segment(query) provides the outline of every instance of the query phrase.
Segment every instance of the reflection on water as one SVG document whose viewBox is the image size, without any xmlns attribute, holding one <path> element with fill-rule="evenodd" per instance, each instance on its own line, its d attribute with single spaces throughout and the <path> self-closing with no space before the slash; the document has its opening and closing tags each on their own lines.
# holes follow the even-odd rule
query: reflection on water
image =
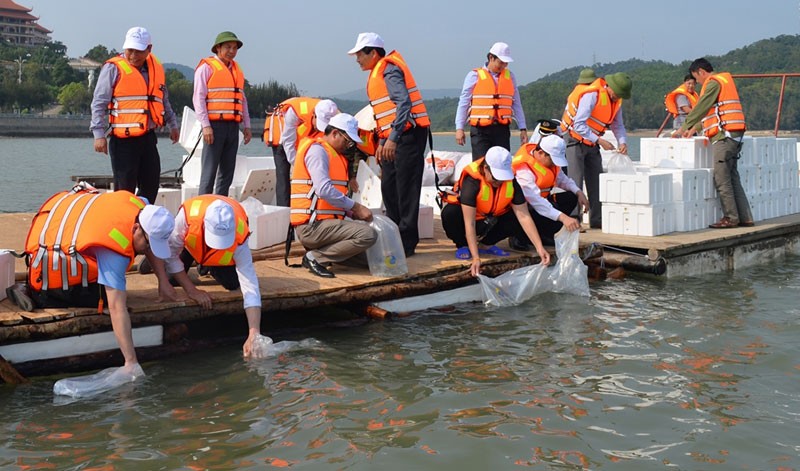
<svg viewBox="0 0 800 471">
<path fill-rule="evenodd" d="M 303 334 L 320 342 L 260 362 L 243 362 L 236 346 L 146 365 L 147 380 L 93 399 L 61 404 L 53 401 L 51 377 L 26 386 L 0 388 L 3 418 L 0 466 L 4 469 L 261 469 L 269 466 L 308 469 L 461 469 L 640 469 L 673 466 L 677 469 L 790 469 L 799 467 L 800 355 L 797 295 L 800 284 L 800 256 L 741 272 L 677 280 L 629 280 L 592 285 L 592 299 L 546 294 L 518 307 L 493 311 L 465 304 L 452 311 L 433 311 L 391 322 L 377 322 L 348 330 L 315 330 Z"/>
</svg>

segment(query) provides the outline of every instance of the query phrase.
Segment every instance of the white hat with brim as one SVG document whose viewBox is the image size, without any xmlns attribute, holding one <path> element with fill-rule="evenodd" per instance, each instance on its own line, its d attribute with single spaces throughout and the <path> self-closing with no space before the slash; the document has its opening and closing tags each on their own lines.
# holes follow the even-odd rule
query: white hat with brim
<svg viewBox="0 0 800 471">
<path fill-rule="evenodd" d="M 348 51 L 348 54 L 355 54 L 360 51 L 366 47 L 384 48 L 384 42 L 382 38 L 377 34 L 372 32 L 365 32 L 359 34 L 355 45 L 352 49 Z"/>
<path fill-rule="evenodd" d="M 229 248 L 234 245 L 236 221 L 233 208 L 226 202 L 218 199 L 210 204 L 205 211 L 204 220 L 204 241 L 210 248 L 220 250 Z"/>
<path fill-rule="evenodd" d="M 361 142 L 358 130 L 358 121 L 352 115 L 345 113 L 339 113 L 331 118 L 328 125 L 342 131 L 344 131 L 353 142 L 357 143 Z"/>
<path fill-rule="evenodd" d="M 144 27 L 132 27 L 127 32 L 123 46 L 123 50 L 128 49 L 133 49 L 139 51 L 145 51 L 151 44 L 151 35 Z"/>
<path fill-rule="evenodd" d="M 167 209 L 161 206 L 153 205 L 148 205 L 143 208 L 139 215 L 139 224 L 148 236 L 150 248 L 153 254 L 160 259 L 166 259 L 170 257 L 170 250 L 168 240 L 174 229 L 174 219 Z"/>
<path fill-rule="evenodd" d="M 503 62 L 509 63 L 513 62 L 513 58 L 511 56 L 510 48 L 508 44 L 502 42 L 498 42 L 493 44 L 488 52 L 494 55 Z"/>
<path fill-rule="evenodd" d="M 487 151 L 485 157 L 485 161 L 489 167 L 493 178 L 499 181 L 506 181 L 511 180 L 515 177 L 512 168 L 512 154 L 506 149 L 499 146 L 494 146 Z"/>
<path fill-rule="evenodd" d="M 320 101 L 315 107 L 314 112 L 316 119 L 316 127 L 319 131 L 323 132 L 328 125 L 331 118 L 339 113 L 338 106 L 331 100 L 326 99 Z"/>
<path fill-rule="evenodd" d="M 550 156 L 554 164 L 560 167 L 566 167 L 569 165 L 565 155 L 566 146 L 562 138 L 554 134 L 543 136 L 538 144 L 539 148 Z"/>
</svg>

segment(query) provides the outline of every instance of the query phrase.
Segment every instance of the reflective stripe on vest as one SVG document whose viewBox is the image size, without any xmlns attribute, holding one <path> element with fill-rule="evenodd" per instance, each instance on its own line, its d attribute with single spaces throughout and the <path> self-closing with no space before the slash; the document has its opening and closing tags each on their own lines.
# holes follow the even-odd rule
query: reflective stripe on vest
<svg viewBox="0 0 800 471">
<path fill-rule="evenodd" d="M 574 121 L 581 99 L 588 93 L 597 93 L 597 100 L 586 123 L 592 133 L 601 136 L 613 121 L 622 105 L 623 100 L 612 101 L 606 88 L 605 79 L 599 78 L 588 86 L 578 85 L 569 96 L 562 118 L 561 130 L 563 135 L 568 131 L 573 138 L 586 145 L 591 146 L 597 145 L 593 142 L 584 138 L 574 130 Z"/>
<path fill-rule="evenodd" d="M 677 117 L 681 112 L 677 104 L 677 98 L 681 95 L 685 96 L 689 102 L 691 107 L 694 108 L 697 102 L 699 95 L 695 92 L 690 93 L 685 89 L 684 85 L 681 85 L 665 96 L 665 106 L 667 111 L 673 115 L 673 117 Z"/>
<path fill-rule="evenodd" d="M 476 220 L 482 220 L 489 216 L 499 216 L 504 214 L 511 209 L 514 193 L 513 180 L 502 182 L 500 187 L 496 189 L 486 182 L 485 178 L 480 170 L 484 158 L 481 158 L 465 166 L 460 177 L 453 189 L 453 193 L 460 194 L 460 190 L 463 184 L 464 178 L 468 175 L 481 183 L 476 202 Z M 460 197 L 449 196 L 446 201 L 450 204 L 461 204 Z"/>
<path fill-rule="evenodd" d="M 298 226 L 319 220 L 335 218 L 343 219 L 346 214 L 345 209 L 333 206 L 318 196 L 314 190 L 313 183 L 306 165 L 306 157 L 308 152 L 315 143 L 321 145 L 325 151 L 328 159 L 329 176 L 334 187 L 343 194 L 347 195 L 347 185 L 349 176 L 347 159 L 330 146 L 323 138 L 306 138 L 299 145 L 291 180 L 290 213 L 291 225 Z"/>
<path fill-rule="evenodd" d="M 472 126 L 486 126 L 496 123 L 504 125 L 510 124 L 512 115 L 512 107 L 515 91 L 510 72 L 507 68 L 498 76 L 496 83 L 492 74 L 485 68 L 475 69 L 478 79 L 473 89 L 469 115 L 469 121 Z"/>
<path fill-rule="evenodd" d="M 555 186 L 560 168 L 556 165 L 554 170 L 548 168 L 541 164 L 533 156 L 533 152 L 538 148 L 537 144 L 529 143 L 525 143 L 515 154 L 512 161 L 512 168 L 515 174 L 521 167 L 526 167 L 532 172 L 536 186 L 540 189 L 540 194 L 543 198 L 547 198 Z"/>
<path fill-rule="evenodd" d="M 720 86 L 720 91 L 715 105 L 711 107 L 706 115 L 702 120 L 703 134 L 707 137 L 711 138 L 721 131 L 727 134 L 730 132 L 742 132 L 746 130 L 745 118 L 742 107 L 736 87 L 732 77 L 729 73 L 719 73 L 709 77 L 704 84 L 701 93 L 701 97 L 705 92 L 710 79 L 716 81 Z"/>
<path fill-rule="evenodd" d="M 376 128 L 380 138 L 388 138 L 391 128 L 396 116 L 396 105 L 391 101 L 383 74 L 388 64 L 392 64 L 401 69 L 405 82 L 411 103 L 410 117 L 403 127 L 403 132 L 414 126 L 430 127 L 430 120 L 420 92 L 410 70 L 399 53 L 393 51 L 378 61 L 369 75 L 367 83 L 367 94 L 371 104 L 376 123 Z"/>
<path fill-rule="evenodd" d="M 138 69 L 132 68 L 125 58 L 117 56 L 106 61 L 116 66 L 118 73 L 118 79 L 114 86 L 112 98 L 108 104 L 110 128 L 113 135 L 121 138 L 142 136 L 150 129 L 150 119 L 157 128 L 164 125 L 165 108 L 163 104 L 164 92 L 166 88 L 163 66 L 151 52 L 146 59 L 148 75 L 147 81 Z"/>
<path fill-rule="evenodd" d="M 208 90 L 206 101 L 209 120 L 214 121 L 232 121 L 241 122 L 243 118 L 244 86 L 244 76 L 236 61 L 231 61 L 230 68 L 224 64 L 216 57 L 212 56 L 202 59 L 198 67 L 204 63 L 210 65 L 212 73 L 207 82 Z"/>
<path fill-rule="evenodd" d="M 207 266 L 228 266 L 234 264 L 233 256 L 237 248 L 245 243 L 250 234 L 246 212 L 239 202 L 225 196 L 208 194 L 198 196 L 185 201 L 182 206 L 187 226 L 187 231 L 184 241 L 184 247 L 198 263 Z M 217 200 L 221 200 L 232 207 L 234 214 L 235 232 L 236 236 L 232 245 L 224 249 L 214 249 L 208 246 L 204 240 L 205 231 L 204 220 L 206 210 L 210 204 Z"/>
</svg>

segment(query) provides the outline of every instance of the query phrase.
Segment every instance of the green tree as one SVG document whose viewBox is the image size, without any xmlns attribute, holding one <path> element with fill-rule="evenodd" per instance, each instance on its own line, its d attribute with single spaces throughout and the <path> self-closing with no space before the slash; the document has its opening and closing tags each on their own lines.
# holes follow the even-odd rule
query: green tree
<svg viewBox="0 0 800 471">
<path fill-rule="evenodd" d="M 175 69 L 170 68 L 165 71 L 165 76 L 168 92 L 170 105 L 177 115 L 182 115 L 184 106 L 192 108 L 192 102 L 193 88 L 192 83 L 187 80 L 182 73 Z"/>
<path fill-rule="evenodd" d="M 252 86 L 248 83 L 245 84 L 245 93 L 247 98 L 250 116 L 253 117 L 265 117 L 268 110 L 272 109 L 281 102 L 291 97 L 300 96 L 298 89 L 293 83 L 286 85 L 281 84 L 274 80 L 272 80 L 265 84 L 260 84 Z"/>
<path fill-rule="evenodd" d="M 99 63 L 103 63 L 110 58 L 119 54 L 116 50 L 108 50 L 104 45 L 98 44 L 89 50 L 84 56 Z"/>
<path fill-rule="evenodd" d="M 88 113 L 91 103 L 92 97 L 87 88 L 83 83 L 73 82 L 62 87 L 58 95 L 58 102 L 62 105 L 64 113 L 81 114 Z"/>
</svg>

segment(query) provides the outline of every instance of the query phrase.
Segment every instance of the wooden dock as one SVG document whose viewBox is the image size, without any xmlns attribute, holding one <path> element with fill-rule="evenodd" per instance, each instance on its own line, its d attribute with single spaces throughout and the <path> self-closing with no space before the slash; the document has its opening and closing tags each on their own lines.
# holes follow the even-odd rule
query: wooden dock
<svg viewBox="0 0 800 471">
<path fill-rule="evenodd" d="M 378 317 L 387 313 L 369 309 L 373 303 L 447 291 L 477 283 L 468 273 L 469 262 L 454 259 L 454 246 L 443 234 L 440 222 L 435 220 L 435 239 L 422 239 L 415 256 L 408 259 L 409 274 L 403 277 L 387 278 L 371 277 L 367 269 L 338 265 L 333 268 L 337 278 L 325 279 L 314 276 L 305 269 L 284 266 L 282 245 L 253 252 L 261 285 L 263 306 L 262 329 L 268 335 L 276 329 L 316 322 L 363 322 L 370 313 Z M 674 277 L 739 268 L 800 250 L 800 213 L 761 222 L 755 227 L 675 233 L 656 237 L 642 237 L 605 234 L 598 230 L 588 230 L 581 235 L 581 247 L 586 248 L 593 244 L 602 249 L 603 257 L 592 259 L 591 264 Z M 192 270 L 191 274 L 202 289 L 209 291 L 214 299 L 214 308 L 205 311 L 191 301 L 161 302 L 157 300 L 157 284 L 154 276 L 130 273 L 128 277 L 129 307 L 133 328 L 160 326 L 159 341 L 155 346 L 137 349 L 141 362 L 222 343 L 241 342 L 246 331 L 241 294 L 224 290 L 209 277 L 200 277 Z M 111 332 L 109 316 L 87 308 L 37 310 L 33 312 L 20 311 L 9 299 L 0 302 L 0 347 L 90 335 Z M 12 365 L 25 376 L 80 371 L 121 363 L 121 358 L 115 346 L 110 350 L 65 358 L 25 361 Z M 33 214 L 0 214 L 0 248 L 21 250 Z M 538 262 L 535 254 L 512 252 L 508 258 L 486 257 L 482 271 L 490 276 Z M 299 263 L 303 248 L 295 242 L 289 262 Z M 24 279 L 25 269 L 23 260 L 16 260 L 17 279 Z"/>
</svg>

